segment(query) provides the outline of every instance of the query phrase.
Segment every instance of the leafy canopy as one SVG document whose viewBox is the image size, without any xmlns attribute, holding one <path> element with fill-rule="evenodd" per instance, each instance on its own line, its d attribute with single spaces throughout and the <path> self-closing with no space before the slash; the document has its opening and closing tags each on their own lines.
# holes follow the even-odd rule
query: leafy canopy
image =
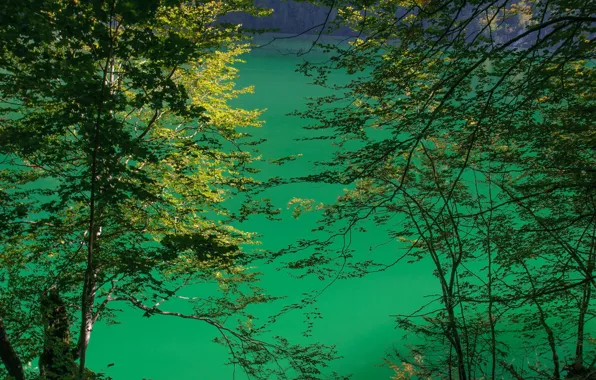
<svg viewBox="0 0 596 380">
<path fill-rule="evenodd" d="M 591 1 L 459 1 L 409 0 L 366 2 L 334 1 L 338 14 L 328 29 L 349 25 L 354 35 L 344 44 L 318 43 L 330 56 L 326 62 L 310 62 L 299 68 L 316 83 L 336 91 L 329 97 L 310 99 L 309 110 L 295 114 L 312 121 L 307 128 L 318 133 L 313 139 L 326 139 L 336 147 L 332 160 L 318 163 L 320 172 L 298 180 L 345 184 L 345 193 L 323 210 L 318 230 L 324 234 L 321 238 L 304 239 L 287 252 L 314 248 L 313 254 L 289 264 L 290 269 L 337 278 L 357 277 L 405 263 L 423 262 L 437 281 L 437 294 L 428 305 L 410 315 L 398 316 L 397 323 L 416 344 L 410 354 L 398 349 L 397 379 L 406 372 L 423 377 L 464 379 L 474 377 L 554 378 L 584 376 L 594 369 L 594 337 L 588 321 L 593 312 L 595 277 L 594 224 L 596 220 L 594 152 L 596 141 L 593 118 L 595 3 Z M 373 227 L 384 229 L 388 240 L 373 243 L 369 250 L 380 252 L 379 256 L 357 251 L 351 244 Z M 334 81 L 333 71 L 348 74 L 349 83 Z M 513 358 L 527 359 L 529 369 L 510 363 Z M 293 204 L 312 206 L 317 200 L 294 200 Z"/>
<path fill-rule="evenodd" d="M 249 47 L 239 26 L 219 21 L 222 16 L 231 12 L 247 12 L 258 16 L 268 13 L 246 0 L 219 1 L 129 0 L 84 1 L 70 0 L 7 0 L 0 3 L 0 101 L 0 153 L 3 159 L 0 172 L 0 341 L 3 369 L 16 379 L 35 376 L 21 365 L 39 357 L 40 376 L 50 379 L 91 376 L 85 371 L 86 351 L 95 322 L 116 323 L 121 302 L 142 310 L 147 317 L 158 314 L 201 320 L 215 327 L 230 350 L 230 361 L 257 379 L 294 371 L 296 378 L 319 378 L 319 365 L 333 357 L 333 352 L 316 345 L 301 347 L 282 339 L 270 344 L 255 338 L 262 328 L 253 324 L 247 306 L 275 300 L 257 286 L 258 273 L 251 269 L 251 263 L 262 256 L 248 248 L 256 242 L 254 233 L 240 230 L 237 222 L 258 211 L 272 217 L 278 213 L 266 200 L 255 199 L 259 184 L 252 176 L 257 170 L 250 165 L 261 158 L 251 151 L 256 142 L 248 131 L 260 125 L 261 111 L 231 107 L 230 100 L 253 91 L 251 87 L 235 88 L 236 64 Z M 198 284 L 211 285 L 189 288 L 201 293 L 180 310 L 169 311 L 167 301 L 177 298 L 179 289 Z M 239 209 L 230 207 L 230 199 L 248 204 Z M 243 324 L 224 323 L 235 315 Z"/>
</svg>

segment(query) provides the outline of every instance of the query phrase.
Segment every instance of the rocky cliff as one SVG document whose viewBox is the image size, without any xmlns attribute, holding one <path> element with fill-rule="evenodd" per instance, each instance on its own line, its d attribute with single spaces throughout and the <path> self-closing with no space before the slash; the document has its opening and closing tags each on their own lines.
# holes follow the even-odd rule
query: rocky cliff
<svg viewBox="0 0 596 380">
<path fill-rule="evenodd" d="M 323 24 L 328 16 L 329 8 L 315 5 L 307 1 L 277 0 L 255 0 L 255 4 L 265 8 L 270 8 L 274 10 L 271 16 L 258 18 L 242 13 L 229 14 L 221 20 L 230 22 L 242 24 L 244 28 L 255 29 L 276 29 L 276 33 L 289 34 L 298 34 L 303 33 L 313 35 L 319 33 L 321 28 L 316 26 Z M 503 43 L 525 31 L 525 26 L 520 23 L 519 17 L 511 17 L 500 24 L 499 30 L 493 31 L 492 36 L 497 42 Z M 469 35 L 475 35 L 482 26 L 479 19 L 469 25 L 468 30 Z M 357 35 L 347 27 L 342 27 L 330 34 L 344 36 Z M 328 21 L 332 21 L 338 13 L 333 9 L 329 15 Z M 524 40 L 516 43 L 515 46 L 521 47 L 528 42 Z M 464 18 L 468 16 L 465 9 L 460 17 Z"/>
<path fill-rule="evenodd" d="M 299 2 L 288 0 L 256 0 L 254 3 L 262 7 L 274 9 L 273 16 L 256 18 L 246 14 L 231 14 L 225 17 L 224 20 L 235 23 L 241 23 L 245 28 L 258 29 L 277 29 L 277 33 L 292 34 L 302 33 L 308 30 L 310 34 L 315 34 L 319 32 L 320 28 L 310 29 L 318 25 L 324 23 L 330 9 L 314 5 L 308 2 Z M 334 34 L 348 34 L 351 32 L 346 27 L 333 33 Z M 335 17 L 337 11 L 332 11 L 330 15 L 330 21 Z"/>
</svg>

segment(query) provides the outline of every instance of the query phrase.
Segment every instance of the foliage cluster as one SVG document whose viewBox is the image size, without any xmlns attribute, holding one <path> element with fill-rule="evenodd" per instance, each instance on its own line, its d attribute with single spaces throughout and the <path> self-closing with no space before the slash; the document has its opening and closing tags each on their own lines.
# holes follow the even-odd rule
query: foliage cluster
<svg viewBox="0 0 596 380">
<path fill-rule="evenodd" d="M 596 248 L 595 106 L 594 37 L 596 26 L 594 1 L 540 0 L 510 1 L 422 0 L 385 0 L 377 1 L 337 1 L 338 16 L 328 28 L 349 24 L 356 35 L 345 44 L 317 43 L 331 55 L 326 62 L 309 62 L 298 68 L 315 83 L 335 91 L 331 96 L 310 99 L 309 110 L 295 114 L 312 121 L 308 128 L 337 148 L 331 161 L 317 163 L 322 171 L 299 180 L 348 185 L 336 203 L 324 207 L 318 230 L 323 238 L 305 239 L 282 253 L 312 249 L 311 255 L 287 266 L 302 273 L 347 278 L 385 270 L 405 261 L 433 266 L 438 292 L 430 303 L 408 315 L 397 316 L 397 326 L 409 336 L 418 335 L 409 353 L 398 349 L 396 360 L 422 377 L 441 378 L 594 378 L 596 359 L 593 331 Z M 387 263 L 351 248 L 352 241 L 371 228 L 385 228 L 388 240 L 377 242 Z M 348 84 L 335 83 L 329 73 L 341 71 L 352 77 Z M 423 354 L 423 362 L 413 359 Z"/>
<path fill-rule="evenodd" d="M 272 218 L 279 212 L 257 194 L 261 183 L 254 179 L 254 161 L 261 159 L 252 149 L 260 142 L 251 137 L 250 129 L 259 126 L 261 110 L 248 110 L 232 107 L 230 101 L 253 90 L 234 87 L 240 55 L 248 51 L 246 36 L 239 26 L 219 20 L 229 12 L 246 12 L 259 17 L 268 13 L 247 0 L 215 1 L 137 0 L 7 0 L 0 3 L 0 155 L 0 358 L 3 365 L 0 377 L 60 379 L 98 377 L 86 369 L 86 352 L 94 325 L 99 321 L 115 324 L 123 304 L 143 311 L 146 318 L 158 314 L 201 321 L 214 327 L 229 350 L 231 363 L 256 379 L 291 373 L 297 378 L 320 378 L 320 366 L 335 357 L 332 349 L 318 345 L 298 346 L 282 338 L 265 342 L 257 337 L 265 327 L 253 322 L 248 306 L 275 301 L 258 286 L 259 275 L 250 264 L 264 257 L 259 249 L 252 249 L 257 234 L 239 229 L 239 222 L 256 212 Z M 39 359 L 39 376 L 22 365 Z M 187 306 L 171 310 L 174 299 L 187 299 Z M 198 296 L 182 298 L 179 294 L 184 287 Z M 227 199 L 245 205 L 230 209 Z"/>
</svg>

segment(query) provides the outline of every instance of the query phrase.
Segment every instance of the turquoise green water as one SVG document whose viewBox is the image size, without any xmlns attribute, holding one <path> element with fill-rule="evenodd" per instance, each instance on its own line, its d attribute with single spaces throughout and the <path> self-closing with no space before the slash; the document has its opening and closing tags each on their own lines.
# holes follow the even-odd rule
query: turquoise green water
<svg viewBox="0 0 596 380">
<path fill-rule="evenodd" d="M 436 290 L 433 281 L 423 280 L 424 265 L 394 267 L 389 271 L 370 275 L 361 279 L 337 282 L 319 297 L 317 306 L 323 317 L 315 326 L 312 337 L 305 339 L 301 334 L 304 328 L 302 313 L 295 312 L 281 318 L 273 328 L 274 333 L 298 342 L 317 342 L 336 345 L 343 358 L 331 364 L 332 369 L 342 373 L 353 373 L 353 379 L 388 379 L 392 371 L 382 366 L 382 357 L 392 348 L 404 344 L 401 333 L 395 330 L 391 314 L 412 312 L 425 301 L 423 296 Z M 232 379 L 232 367 L 223 365 L 227 359 L 226 348 L 211 342 L 218 332 L 204 323 L 160 316 L 142 319 L 142 313 L 132 310 L 124 310 L 120 325 L 97 325 L 92 336 L 89 351 L 89 365 L 93 370 L 102 371 L 116 379 L 200 379 Z M 260 148 L 264 156 L 282 156 L 301 153 L 303 158 L 280 167 L 271 167 L 264 175 L 292 175 L 307 174 L 311 169 L 311 162 L 325 157 L 330 148 L 326 142 L 298 143 L 293 139 L 305 134 L 301 129 L 303 119 L 285 116 L 288 112 L 304 107 L 306 96 L 322 95 L 321 89 L 307 84 L 303 76 L 295 71 L 295 65 L 302 60 L 293 55 L 281 55 L 276 50 L 255 50 L 245 58 L 247 62 L 241 65 L 239 86 L 256 85 L 255 93 L 239 100 L 237 104 L 247 108 L 268 108 L 263 117 L 266 123 L 258 133 L 269 140 Z M 259 218 L 247 223 L 243 229 L 261 232 L 264 248 L 273 249 L 284 247 L 310 234 L 316 220 L 316 215 L 302 215 L 299 220 L 292 219 L 285 205 L 292 197 L 314 198 L 318 201 L 331 201 L 342 192 L 341 187 L 301 184 L 275 189 L 266 194 L 284 210 L 282 222 L 272 222 Z M 264 317 L 280 309 L 291 300 L 298 300 L 303 292 L 324 288 L 329 279 L 321 281 L 317 279 L 297 280 L 284 273 L 265 267 L 259 269 L 266 273 L 262 284 L 272 295 L 289 295 L 289 299 L 255 309 L 255 313 Z M 397 253 L 389 246 L 370 252 L 370 246 L 385 239 L 382 234 L 373 232 L 354 237 L 353 247 L 364 256 L 372 255 L 389 263 Z M 200 297 L 189 289 L 180 295 Z M 307 58 L 317 59 L 316 52 Z"/>
</svg>

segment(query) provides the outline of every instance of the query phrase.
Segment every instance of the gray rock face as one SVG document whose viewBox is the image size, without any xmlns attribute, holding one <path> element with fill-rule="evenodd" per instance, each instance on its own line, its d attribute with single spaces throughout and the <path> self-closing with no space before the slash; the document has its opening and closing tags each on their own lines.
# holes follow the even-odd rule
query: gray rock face
<svg viewBox="0 0 596 380">
<path fill-rule="evenodd" d="M 222 19 L 224 21 L 242 24 L 244 28 L 259 29 L 277 29 L 277 33 L 292 34 L 302 33 L 308 30 L 307 34 L 315 34 L 320 31 L 321 27 L 310 29 L 320 24 L 323 24 L 329 12 L 329 8 L 321 7 L 307 2 L 303 2 L 276 0 L 256 0 L 254 3 L 261 7 L 274 9 L 273 16 L 256 18 L 246 14 L 237 13 L 228 15 Z M 343 28 L 333 33 L 344 35 L 351 34 L 348 28 Z M 330 15 L 329 20 L 333 20 L 337 13 L 334 9 Z"/>
<path fill-rule="evenodd" d="M 289 34 L 307 34 L 314 35 L 321 32 L 321 26 L 328 17 L 329 24 L 336 18 L 337 11 L 333 10 L 329 14 L 329 8 L 315 5 L 306 0 L 301 1 L 283 0 L 255 0 L 256 5 L 275 10 L 270 17 L 255 17 L 242 13 L 233 13 L 225 16 L 222 21 L 242 24 L 244 28 L 253 29 L 275 29 L 274 33 Z M 497 31 L 493 31 L 492 36 L 498 43 L 504 43 L 520 34 L 525 28 L 519 24 L 518 16 L 505 21 Z M 330 34 L 336 36 L 356 36 L 355 32 L 346 27 L 341 27 Z M 481 26 L 478 19 L 469 25 L 468 32 L 471 36 L 475 36 Z M 460 17 L 464 18 L 469 16 L 470 9 L 464 9 Z M 515 43 L 515 47 L 522 47 L 527 41 L 523 40 Z M 324 34 L 328 34 L 329 30 L 326 30 Z"/>
</svg>

